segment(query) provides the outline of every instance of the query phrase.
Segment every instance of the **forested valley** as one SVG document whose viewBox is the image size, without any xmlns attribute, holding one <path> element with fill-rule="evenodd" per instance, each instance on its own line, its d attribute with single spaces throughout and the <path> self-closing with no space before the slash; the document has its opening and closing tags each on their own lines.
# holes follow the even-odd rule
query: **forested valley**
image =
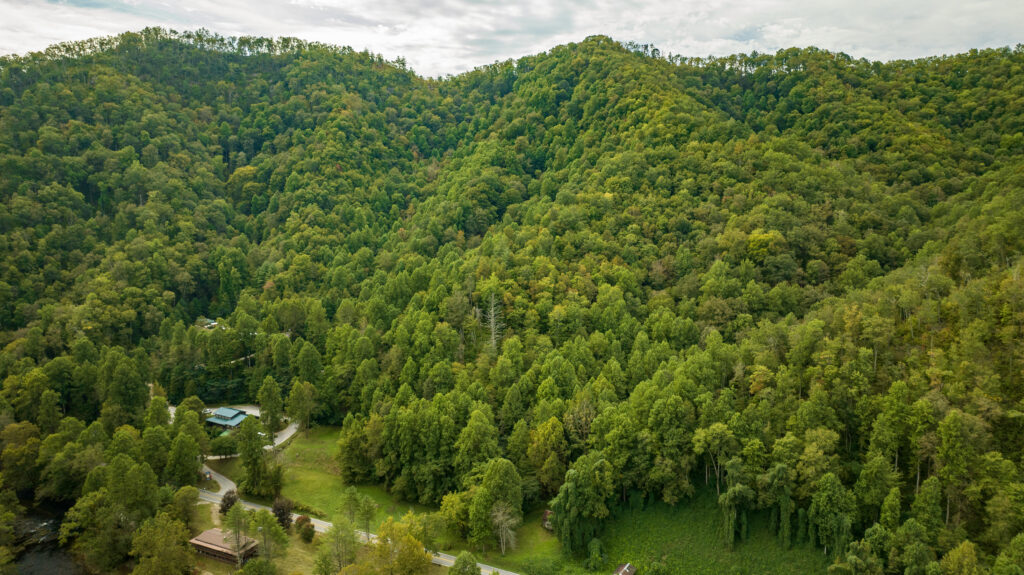
<svg viewBox="0 0 1024 575">
<path fill-rule="evenodd" d="M 750 515 L 766 514 L 778 548 L 808 546 L 827 558 L 828 573 L 1021 575 L 1024 566 L 1024 47 L 880 64 L 814 48 L 716 58 L 684 58 L 600 36 L 447 78 L 420 78 L 400 60 L 317 43 L 150 29 L 0 60 L 0 573 L 14 572 L 13 518 L 41 502 L 65 507 L 60 539 L 94 572 L 187 573 L 187 526 L 202 456 L 230 448 L 203 429 L 203 405 L 263 404 L 311 426 L 338 426 L 337 465 L 346 483 L 379 485 L 407 501 L 438 509 L 444 528 L 474 549 L 506 545 L 493 517 L 499 507 L 513 526 L 528 511 L 550 508 L 566 571 L 610 572 L 601 544 L 607 526 L 623 513 L 649 505 L 688 506 L 697 492 L 714 494 L 723 546 L 742 554 Z M 280 491 L 280 469 L 256 456 L 241 488 L 271 497 Z M 642 574 L 679 572 L 656 557 L 637 559 Z M 362 562 L 345 573 L 377 573 Z"/>
</svg>

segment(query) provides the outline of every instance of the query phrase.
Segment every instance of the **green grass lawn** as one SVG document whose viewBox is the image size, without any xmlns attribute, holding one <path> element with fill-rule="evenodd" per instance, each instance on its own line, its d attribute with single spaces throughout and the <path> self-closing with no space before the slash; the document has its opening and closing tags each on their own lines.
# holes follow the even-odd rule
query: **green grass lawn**
<svg viewBox="0 0 1024 575">
<path fill-rule="evenodd" d="M 212 469 L 224 475 L 237 483 L 241 478 L 243 471 L 240 459 L 236 457 L 227 459 L 210 459 L 206 461 L 206 465 Z"/>
<path fill-rule="evenodd" d="M 285 469 L 282 494 L 303 506 L 306 511 L 324 519 L 329 519 L 340 511 L 342 493 L 347 486 L 340 478 L 334 458 L 339 427 L 317 427 L 304 434 L 296 434 L 278 457 Z M 432 510 L 425 506 L 404 502 L 388 493 L 381 486 L 355 486 L 358 491 L 372 498 L 379 506 L 370 530 L 375 530 L 388 516 L 399 517 L 411 510 L 415 512 L 427 512 Z"/>
<path fill-rule="evenodd" d="M 471 548 L 465 541 L 447 547 L 446 552 L 456 555 L 463 550 L 468 550 L 474 554 L 480 562 L 521 573 L 533 573 L 538 565 L 549 566 L 553 569 L 552 573 L 584 573 L 561 554 L 561 547 L 556 536 L 543 528 L 541 524 L 543 509 L 538 509 L 525 515 L 522 524 L 517 530 L 517 547 L 513 550 L 509 550 L 503 557 L 496 548 L 484 552 Z"/>
<path fill-rule="evenodd" d="M 193 530 L 195 535 L 216 526 L 214 515 L 219 513 L 219 506 L 209 503 L 201 503 L 196 506 L 196 518 Z"/>
<path fill-rule="evenodd" d="M 334 458 L 339 427 L 316 427 L 305 433 L 295 434 L 277 456 L 278 460 L 284 467 L 284 483 L 281 494 L 299 504 L 296 512 L 329 520 L 340 511 L 342 493 L 347 486 L 340 478 Z M 375 530 L 389 515 L 397 518 L 411 510 L 416 513 L 433 511 L 429 507 L 402 501 L 388 493 L 384 488 L 375 485 L 355 486 L 358 491 L 372 498 L 379 506 L 370 530 Z M 242 477 L 243 471 L 239 457 L 206 461 L 211 468 L 236 482 Z M 271 502 L 245 495 L 245 499 L 266 504 Z"/>
<path fill-rule="evenodd" d="M 637 511 L 625 511 L 608 524 L 601 538 L 605 545 L 609 566 L 630 562 L 639 565 L 641 574 L 649 564 L 662 563 L 666 573 L 693 574 L 752 574 L 779 575 L 824 573 L 829 562 L 819 549 L 798 545 L 788 550 L 782 549 L 769 529 L 767 512 L 749 514 L 749 538 L 745 541 L 738 541 L 732 550 L 725 548 L 720 535 L 721 514 L 713 490 L 702 490 L 690 501 L 681 502 L 674 507 L 659 502 Z"/>
</svg>

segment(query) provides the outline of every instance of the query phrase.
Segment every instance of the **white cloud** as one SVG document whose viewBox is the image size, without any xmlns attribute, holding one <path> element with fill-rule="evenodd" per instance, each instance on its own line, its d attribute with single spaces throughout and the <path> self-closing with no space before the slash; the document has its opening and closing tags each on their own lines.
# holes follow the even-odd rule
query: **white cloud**
<svg viewBox="0 0 1024 575">
<path fill-rule="evenodd" d="M 372 50 L 393 59 L 402 55 L 415 70 L 425 75 L 456 73 L 495 61 L 532 53 L 593 34 L 657 45 L 663 51 L 692 56 L 719 55 L 750 51 L 773 52 L 781 48 L 812 45 L 861 57 L 886 60 L 960 52 L 973 48 L 1014 45 L 1024 40 L 1019 24 L 1024 21 L 1024 3 L 1019 0 L 860 0 L 683 0 L 651 2 L 624 0 L 518 0 L 512 3 L 504 0 L 280 0 L 269 2 L 234 0 L 0 0 L 0 53 L 20 53 L 43 49 L 50 44 L 154 26 L 187 29 L 204 27 L 225 35 L 291 36 Z"/>
</svg>

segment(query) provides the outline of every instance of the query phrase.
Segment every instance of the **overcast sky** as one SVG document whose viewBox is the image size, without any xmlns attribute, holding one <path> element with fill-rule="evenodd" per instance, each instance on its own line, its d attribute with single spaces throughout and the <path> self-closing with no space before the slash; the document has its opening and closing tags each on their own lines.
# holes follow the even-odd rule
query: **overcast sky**
<svg viewBox="0 0 1024 575">
<path fill-rule="evenodd" d="M 963 52 L 971 48 L 1013 45 L 1024 42 L 1024 0 L 688 0 L 635 2 L 623 0 L 321 0 L 0 0 L 0 55 L 40 50 L 53 43 L 119 33 L 157 25 L 179 30 L 203 28 L 226 35 L 290 36 L 371 50 L 392 59 L 401 56 L 421 75 L 434 76 L 461 72 L 483 64 L 534 53 L 594 34 L 606 34 L 618 40 L 654 44 L 663 51 L 692 56 L 724 55 L 755 50 L 773 52 L 781 48 L 812 45 L 871 59 L 886 60 Z"/>
</svg>

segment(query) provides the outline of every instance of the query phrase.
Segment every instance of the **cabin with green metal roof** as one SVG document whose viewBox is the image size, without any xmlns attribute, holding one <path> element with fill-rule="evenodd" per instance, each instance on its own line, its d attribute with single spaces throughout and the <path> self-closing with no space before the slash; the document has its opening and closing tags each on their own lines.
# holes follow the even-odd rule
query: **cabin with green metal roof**
<svg viewBox="0 0 1024 575">
<path fill-rule="evenodd" d="M 221 407 L 214 410 L 212 415 L 206 419 L 206 422 L 212 425 L 227 429 L 236 429 L 248 415 L 245 411 L 228 407 Z"/>
</svg>

